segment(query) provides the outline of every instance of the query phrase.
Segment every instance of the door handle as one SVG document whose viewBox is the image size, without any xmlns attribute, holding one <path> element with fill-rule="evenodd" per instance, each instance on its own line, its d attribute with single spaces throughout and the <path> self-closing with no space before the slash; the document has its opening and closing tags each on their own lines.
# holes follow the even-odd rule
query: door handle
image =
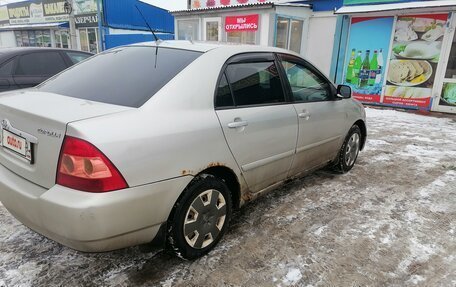
<svg viewBox="0 0 456 287">
<path fill-rule="evenodd" d="M 236 121 L 234 122 L 228 123 L 228 127 L 231 128 L 237 128 L 244 127 L 248 125 L 248 122 L 246 121 Z"/>
<path fill-rule="evenodd" d="M 308 120 L 310 117 L 310 113 L 308 112 L 304 112 L 306 111 L 303 112 L 298 114 L 299 119 L 300 118 L 305 118 L 303 119 Z"/>
</svg>

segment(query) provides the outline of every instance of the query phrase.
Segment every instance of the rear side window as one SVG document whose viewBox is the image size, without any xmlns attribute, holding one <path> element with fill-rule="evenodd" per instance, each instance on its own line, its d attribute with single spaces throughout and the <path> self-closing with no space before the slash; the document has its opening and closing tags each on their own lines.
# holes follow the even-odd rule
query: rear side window
<svg viewBox="0 0 456 287">
<path fill-rule="evenodd" d="M 42 91 L 55 93 L 77 98 L 106 103 L 132 107 L 140 107 L 167 83 L 203 53 L 199 52 L 166 48 L 158 48 L 147 46 L 128 46 L 111 49 L 75 66 L 40 85 L 38 89 Z"/>
<path fill-rule="evenodd" d="M 9 60 L 5 63 L 0 66 L 0 76 L 10 76 L 12 75 L 12 71 L 14 64 L 15 57 L 14 59 Z"/>
<path fill-rule="evenodd" d="M 278 71 L 273 61 L 269 62 L 243 63 L 229 64 L 226 70 L 226 74 L 232 90 L 236 107 L 237 106 L 241 106 L 258 105 L 280 103 L 285 102 L 285 99 Z"/>
<path fill-rule="evenodd" d="M 15 75 L 26 76 L 49 76 L 54 75 L 67 68 L 63 58 L 58 52 L 40 52 L 23 55 L 19 57 Z"/>
<path fill-rule="evenodd" d="M 88 54 L 75 52 L 65 52 L 68 56 L 72 62 L 74 64 L 79 63 L 79 62 L 84 60 L 90 57 L 92 55 Z"/>
</svg>

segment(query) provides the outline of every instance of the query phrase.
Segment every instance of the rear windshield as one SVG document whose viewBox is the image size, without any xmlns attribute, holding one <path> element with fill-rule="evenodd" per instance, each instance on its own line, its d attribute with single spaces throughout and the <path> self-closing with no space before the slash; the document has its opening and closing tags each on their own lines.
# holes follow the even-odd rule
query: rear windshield
<svg viewBox="0 0 456 287">
<path fill-rule="evenodd" d="M 74 66 L 66 71 L 47 81 L 38 87 L 40 91 L 56 93 L 71 97 L 106 103 L 132 107 L 140 107 L 167 83 L 203 53 L 198 52 L 168 48 L 141 46 L 129 46 L 116 48 L 97 55 L 86 61 Z"/>
</svg>

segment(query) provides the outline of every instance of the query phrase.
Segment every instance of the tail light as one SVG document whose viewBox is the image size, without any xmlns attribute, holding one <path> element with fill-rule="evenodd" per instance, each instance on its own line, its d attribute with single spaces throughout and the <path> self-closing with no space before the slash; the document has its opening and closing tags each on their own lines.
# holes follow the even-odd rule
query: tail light
<svg viewBox="0 0 456 287">
<path fill-rule="evenodd" d="M 113 164 L 103 153 L 90 143 L 84 140 L 68 136 L 65 136 L 58 163 L 57 172 L 56 183 L 73 189 L 90 192 L 107 192 L 127 188 L 128 186 L 124 178 Z"/>
</svg>

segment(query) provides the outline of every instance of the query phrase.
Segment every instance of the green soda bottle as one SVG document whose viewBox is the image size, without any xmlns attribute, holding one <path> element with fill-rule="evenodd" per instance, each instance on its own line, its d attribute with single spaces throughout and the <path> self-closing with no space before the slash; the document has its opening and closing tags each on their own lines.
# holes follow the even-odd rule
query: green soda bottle
<svg viewBox="0 0 456 287">
<path fill-rule="evenodd" d="M 351 83 L 357 85 L 359 85 L 359 74 L 361 69 L 362 63 L 361 54 L 363 53 L 360 51 L 358 51 L 358 54 L 355 60 L 353 68 L 353 74 L 351 79 Z"/>
<path fill-rule="evenodd" d="M 373 86 L 375 83 L 378 70 L 378 67 L 377 50 L 375 50 L 374 53 L 372 60 L 370 62 L 370 67 L 368 83 L 369 86 Z"/>
<path fill-rule="evenodd" d="M 370 50 L 366 50 L 366 54 L 364 59 L 362 65 L 359 75 L 359 87 L 364 88 L 362 87 L 366 87 L 368 84 L 370 68 L 370 60 L 369 62 L 370 56 Z"/>
<path fill-rule="evenodd" d="M 347 83 L 351 83 L 353 78 L 354 78 L 355 74 L 354 73 L 354 67 L 355 59 L 356 49 L 352 49 L 352 50 L 348 66 L 346 74 L 346 81 Z"/>
</svg>

